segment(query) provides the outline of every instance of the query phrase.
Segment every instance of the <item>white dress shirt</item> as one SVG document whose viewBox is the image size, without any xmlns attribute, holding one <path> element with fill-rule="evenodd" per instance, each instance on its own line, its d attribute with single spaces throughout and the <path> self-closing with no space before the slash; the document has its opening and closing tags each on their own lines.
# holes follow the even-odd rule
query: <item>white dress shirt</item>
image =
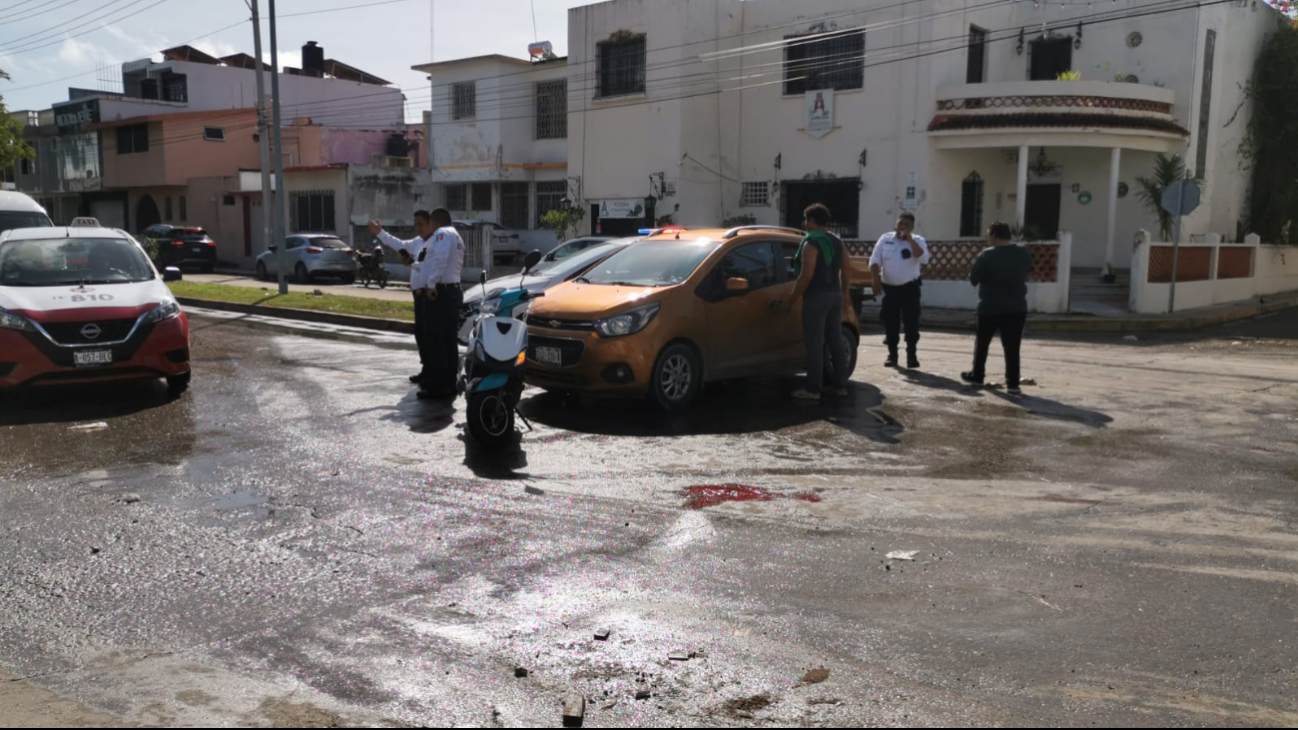
<svg viewBox="0 0 1298 730">
<path fill-rule="evenodd" d="M 889 286 L 903 286 L 921 278 L 922 265 L 930 262 L 931 254 L 926 240 L 920 236 L 911 234 L 922 250 L 922 256 L 915 257 L 908 241 L 898 238 L 895 232 L 883 235 L 874 248 L 869 264 L 872 269 L 876 265 L 881 266 L 881 276 L 883 284 Z"/>
<path fill-rule="evenodd" d="M 462 272 L 465 250 L 465 243 L 456 229 L 450 225 L 437 230 L 430 241 L 428 259 L 425 266 L 426 286 L 460 284 L 462 280 Z"/>
<path fill-rule="evenodd" d="M 378 234 L 379 240 L 385 245 L 398 251 L 404 251 L 410 255 L 413 260 L 411 266 L 410 287 L 412 291 L 418 291 L 428 287 L 428 279 L 426 275 L 426 258 L 428 254 L 429 240 L 417 237 L 409 240 L 401 240 L 384 230 Z"/>
</svg>

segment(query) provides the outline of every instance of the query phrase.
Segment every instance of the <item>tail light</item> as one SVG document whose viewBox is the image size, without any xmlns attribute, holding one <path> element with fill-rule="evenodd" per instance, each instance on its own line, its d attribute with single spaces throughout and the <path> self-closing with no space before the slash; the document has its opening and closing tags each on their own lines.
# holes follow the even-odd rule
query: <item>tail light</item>
<svg viewBox="0 0 1298 730">
<path fill-rule="evenodd" d="M 307 247 L 306 252 L 312 254 L 319 254 L 323 253 L 324 249 L 317 247 Z"/>
<path fill-rule="evenodd" d="M 218 243 L 213 240 L 210 240 L 205 242 L 205 244 L 212 247 L 216 247 Z"/>
<path fill-rule="evenodd" d="M 178 241 L 173 241 L 172 240 L 171 245 L 176 246 L 184 246 L 185 242 L 176 240 Z"/>
</svg>

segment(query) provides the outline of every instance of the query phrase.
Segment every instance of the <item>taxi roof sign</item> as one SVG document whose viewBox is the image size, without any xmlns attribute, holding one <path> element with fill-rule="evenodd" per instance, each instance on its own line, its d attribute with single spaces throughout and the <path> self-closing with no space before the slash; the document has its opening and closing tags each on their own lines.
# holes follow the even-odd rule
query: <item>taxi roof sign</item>
<svg viewBox="0 0 1298 730">
<path fill-rule="evenodd" d="M 102 227 L 98 219 L 91 217 L 78 217 L 73 219 L 69 227 L 80 227 L 97 228 Z"/>
</svg>

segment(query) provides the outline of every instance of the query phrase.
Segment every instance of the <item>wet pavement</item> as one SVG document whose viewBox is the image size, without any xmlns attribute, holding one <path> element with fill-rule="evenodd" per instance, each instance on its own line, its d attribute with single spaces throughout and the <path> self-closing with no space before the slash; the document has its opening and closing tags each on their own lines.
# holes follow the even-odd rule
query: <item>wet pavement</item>
<svg viewBox="0 0 1298 730">
<path fill-rule="evenodd" d="M 405 380 L 415 361 L 403 338 L 326 329 L 294 330 L 234 316 L 195 318 L 195 389 L 172 403 L 160 383 L 43 393 L 3 404 L 0 436 L 0 670 L 41 692 L 52 691 L 90 712 L 58 715 L 64 724 L 325 726 L 560 726 L 565 696 L 584 696 L 586 726 L 1298 725 L 1298 324 L 1279 316 L 1206 334 L 1134 341 L 1117 338 L 1030 340 L 1024 364 L 1035 383 L 1023 400 L 958 384 L 971 342 L 963 335 L 930 334 L 923 343 L 924 373 L 884 371 L 876 336 L 867 338 L 850 398 L 823 406 L 795 403 L 778 380 L 712 386 L 689 415 L 664 416 L 637 402 L 568 399 L 530 391 L 521 409 L 536 429 L 499 455 L 465 442 L 460 407 L 418 402 Z M 31 697 L 0 724 L 31 722 Z"/>
</svg>

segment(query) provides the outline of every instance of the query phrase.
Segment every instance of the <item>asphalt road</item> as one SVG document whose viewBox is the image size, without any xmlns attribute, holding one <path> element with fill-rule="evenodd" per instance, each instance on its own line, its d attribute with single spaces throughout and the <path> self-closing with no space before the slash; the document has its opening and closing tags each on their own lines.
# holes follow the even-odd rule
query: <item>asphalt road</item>
<svg viewBox="0 0 1298 730">
<path fill-rule="evenodd" d="M 798 726 L 1292 726 L 1298 723 L 1298 324 L 1283 315 L 1202 335 L 1130 343 L 1120 338 L 1028 342 L 1025 367 L 1037 383 L 1022 401 L 956 384 L 971 344 L 965 336 L 934 334 L 923 340 L 924 373 L 884 371 L 876 337 L 867 340 L 850 399 L 828 406 L 795 404 L 773 380 L 711 388 L 691 414 L 666 418 L 637 403 L 531 397 L 522 408 L 536 428 L 507 454 L 489 454 L 464 441 L 462 411 L 416 401 L 405 380 L 415 357 L 400 337 L 270 328 L 235 317 L 195 320 L 194 391 L 169 404 L 160 384 L 27 395 L 0 410 L 0 672 L 26 680 L 0 683 L 0 724 L 276 725 L 559 726 L 565 694 L 585 697 L 587 726 L 793 725 Z M 915 551 L 911 561 L 886 558 L 891 551 Z"/>
</svg>

